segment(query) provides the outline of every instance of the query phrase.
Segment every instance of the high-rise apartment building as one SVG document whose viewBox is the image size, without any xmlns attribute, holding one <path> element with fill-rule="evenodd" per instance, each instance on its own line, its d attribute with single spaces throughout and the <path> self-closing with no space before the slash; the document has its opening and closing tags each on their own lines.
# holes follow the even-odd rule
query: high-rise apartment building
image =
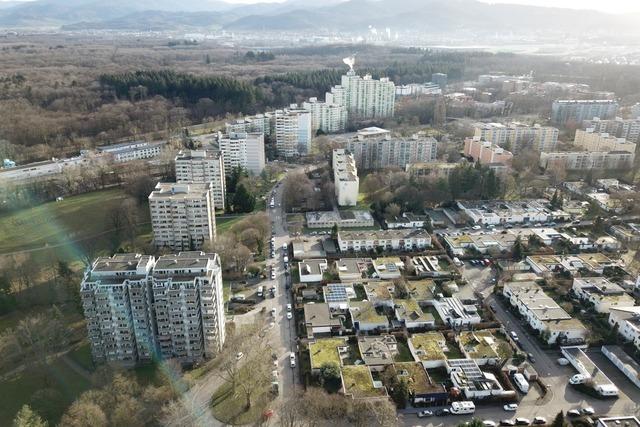
<svg viewBox="0 0 640 427">
<path fill-rule="evenodd" d="M 582 151 L 580 152 L 561 152 L 541 153 L 539 165 L 543 168 L 547 168 L 557 166 L 563 167 L 569 170 L 588 170 L 592 169 L 597 170 L 623 170 L 632 168 L 635 154 L 625 151 L 597 152 L 590 152 Z"/>
<path fill-rule="evenodd" d="M 84 275 L 80 290 L 93 358 L 97 363 L 114 362 L 127 365 L 150 361 L 157 356 L 165 359 L 174 358 L 183 363 L 192 363 L 215 355 L 221 348 L 225 339 L 225 323 L 220 262 L 218 255 L 199 252 L 182 252 L 178 254 L 162 256 L 156 260 L 153 256 L 134 254 L 121 254 L 96 259 Z"/>
<path fill-rule="evenodd" d="M 346 148 L 353 156 L 359 170 L 369 170 L 390 167 L 398 167 L 404 170 L 407 164 L 433 162 L 437 157 L 437 140 L 421 133 L 415 134 L 409 138 L 391 136 L 390 131 L 374 127 L 361 129 L 355 136 L 347 141 Z"/>
<path fill-rule="evenodd" d="M 314 96 L 302 104 L 302 109 L 309 111 L 311 118 L 311 129 L 313 134 L 319 131 L 326 133 L 337 133 L 345 130 L 347 119 L 347 111 L 345 106 L 318 101 Z"/>
<path fill-rule="evenodd" d="M 149 277 L 155 261 L 153 256 L 130 254 L 118 254 L 111 257 L 102 257 L 95 260 L 90 268 L 86 271 L 80 287 L 80 293 L 93 359 L 99 363 L 107 362 L 128 365 L 151 360 L 155 354 L 154 316 L 152 312 Z"/>
<path fill-rule="evenodd" d="M 356 206 L 359 192 L 359 180 L 356 165 L 353 156 L 343 149 L 334 149 L 333 154 L 332 163 L 334 174 L 335 192 L 339 206 Z"/>
<path fill-rule="evenodd" d="M 482 140 L 479 138 L 475 137 L 473 138 L 466 138 L 464 146 L 464 155 L 473 158 L 474 161 L 484 165 L 494 163 L 500 163 L 510 167 L 513 159 L 513 154 L 503 148 L 496 145 L 491 142 Z"/>
<path fill-rule="evenodd" d="M 176 358 L 184 362 L 196 362 L 205 357 L 211 357 L 221 349 L 225 339 L 225 324 L 221 269 L 218 255 L 199 252 L 182 252 L 178 254 L 161 256 L 157 261 L 152 273 L 152 293 L 157 333 L 157 345 L 160 356 L 164 358 Z"/>
<path fill-rule="evenodd" d="M 631 118 L 636 119 L 640 119 L 640 103 L 635 103 L 630 109 L 631 114 Z"/>
<path fill-rule="evenodd" d="M 333 87 L 326 95 L 326 102 L 346 106 L 350 118 L 366 119 L 383 118 L 393 117 L 395 106 L 395 85 L 387 78 L 373 79 L 371 75 L 358 76 L 352 68 L 346 74 L 342 76 L 341 85 Z"/>
<path fill-rule="evenodd" d="M 555 128 L 537 125 L 530 126 L 515 122 L 507 124 L 495 123 L 476 123 L 474 127 L 475 128 L 474 137 L 484 140 L 508 149 L 514 153 L 520 152 L 526 147 L 539 152 L 549 151 L 553 151 L 557 144 L 559 130 Z"/>
<path fill-rule="evenodd" d="M 607 133 L 598 133 L 593 131 L 593 129 L 582 130 L 578 129 L 575 134 L 574 145 L 588 151 L 625 151 L 635 153 L 636 149 L 636 144 L 629 142 L 623 138 L 617 138 Z"/>
<path fill-rule="evenodd" d="M 618 117 L 610 120 L 603 120 L 595 116 L 593 119 L 583 121 L 583 127 L 587 130 L 592 129 L 594 133 L 607 133 L 612 136 L 619 138 L 623 138 L 632 143 L 640 143 L 640 118 L 636 119 L 623 119 Z"/>
<path fill-rule="evenodd" d="M 248 116 L 225 124 L 225 134 L 244 133 L 260 133 L 268 137 L 272 135 L 274 129 L 275 117 L 274 113 L 270 112 L 262 114 L 257 114 L 253 116 Z"/>
<path fill-rule="evenodd" d="M 604 119 L 611 119 L 615 118 L 618 112 L 619 105 L 615 100 L 603 99 L 601 100 L 557 100 L 553 102 L 552 107 L 551 121 L 556 124 L 565 125 L 570 122 L 580 125 L 583 121 L 597 117 Z"/>
<path fill-rule="evenodd" d="M 207 241 L 213 241 L 216 235 L 215 210 L 210 182 L 206 184 L 186 183 L 158 183 L 148 198 L 155 246 L 166 247 L 176 251 L 199 249 Z"/>
<path fill-rule="evenodd" d="M 276 148 L 278 155 L 287 158 L 296 157 L 302 155 L 306 155 L 310 152 L 312 135 L 311 113 L 305 109 L 299 108 L 293 103 L 289 109 L 279 110 L 275 110 L 275 130 Z"/>
<path fill-rule="evenodd" d="M 224 210 L 226 189 L 225 184 L 225 171 L 222 154 L 218 151 L 208 150 L 181 150 L 175 159 L 176 182 L 181 183 L 210 183 L 212 191 L 215 208 L 219 210 Z"/>
<path fill-rule="evenodd" d="M 241 133 L 219 134 L 218 139 L 218 146 L 223 155 L 223 161 L 225 173 L 229 175 L 233 169 L 239 166 L 245 169 L 250 173 L 257 176 L 261 174 L 265 167 L 265 151 L 264 134 L 257 132 L 249 133 L 239 132 Z"/>
</svg>

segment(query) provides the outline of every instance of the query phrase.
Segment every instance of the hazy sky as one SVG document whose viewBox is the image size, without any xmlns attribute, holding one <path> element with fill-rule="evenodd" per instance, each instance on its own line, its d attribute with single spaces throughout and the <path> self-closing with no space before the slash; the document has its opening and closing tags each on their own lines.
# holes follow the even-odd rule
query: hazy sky
<svg viewBox="0 0 640 427">
<path fill-rule="evenodd" d="M 554 7 L 561 7 L 583 9 L 593 9 L 615 13 L 636 12 L 640 12 L 640 0 L 550 0 L 479 0 L 488 3 L 502 3 L 523 4 Z M 270 2 L 281 2 L 284 0 L 225 0 L 230 3 L 247 3 Z M 317 2 L 317 0 L 304 0 L 302 1 Z M 12 0 L 0 0 L 2 2 Z"/>
</svg>

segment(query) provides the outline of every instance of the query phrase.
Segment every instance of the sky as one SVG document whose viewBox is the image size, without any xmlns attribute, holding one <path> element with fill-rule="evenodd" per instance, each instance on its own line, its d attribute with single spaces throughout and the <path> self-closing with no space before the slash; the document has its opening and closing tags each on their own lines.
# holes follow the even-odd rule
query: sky
<svg viewBox="0 0 640 427">
<path fill-rule="evenodd" d="M 488 3 L 502 3 L 521 4 L 552 7 L 560 7 L 580 9 L 591 9 L 614 13 L 640 12 L 640 0 L 546 0 L 479 0 Z M 225 0 L 230 3 L 240 4 L 264 2 L 281 2 L 285 0 Z M 315 2 L 318 0 L 304 0 L 303 1 Z M 9 1 L 13 0 L 0 0 L 0 2 Z M 18 0 L 21 1 L 29 1 L 27 0 Z"/>
</svg>

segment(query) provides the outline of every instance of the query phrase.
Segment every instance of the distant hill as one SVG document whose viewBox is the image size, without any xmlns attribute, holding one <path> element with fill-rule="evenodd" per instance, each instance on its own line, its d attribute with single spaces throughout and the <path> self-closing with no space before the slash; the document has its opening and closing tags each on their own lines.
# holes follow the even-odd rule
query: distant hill
<svg viewBox="0 0 640 427">
<path fill-rule="evenodd" d="M 640 15 L 617 16 L 593 11 L 482 3 L 475 0 L 326 0 L 320 1 L 290 0 L 284 3 L 261 3 L 245 5 L 235 5 L 219 0 L 38 0 L 0 9 L 0 26 L 7 27 L 34 26 L 62 26 L 67 29 L 155 30 L 220 26 L 233 31 L 288 30 L 303 31 L 317 29 L 347 31 L 352 30 L 363 31 L 371 26 L 381 29 L 388 27 L 394 30 L 417 30 L 442 33 L 461 31 L 532 33 L 544 34 L 550 31 L 596 34 L 623 34 L 640 31 L 637 24 Z"/>
</svg>

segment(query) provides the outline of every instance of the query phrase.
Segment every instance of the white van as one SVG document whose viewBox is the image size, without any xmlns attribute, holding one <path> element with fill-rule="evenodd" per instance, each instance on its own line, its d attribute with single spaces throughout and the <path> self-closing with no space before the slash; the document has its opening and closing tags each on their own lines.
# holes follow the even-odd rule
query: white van
<svg viewBox="0 0 640 427">
<path fill-rule="evenodd" d="M 522 373 L 515 373 L 513 376 L 514 383 L 519 390 L 524 394 L 527 394 L 529 390 L 529 384 Z"/>
<path fill-rule="evenodd" d="M 452 402 L 450 410 L 452 414 L 458 415 L 467 414 L 471 414 L 475 412 L 475 404 L 471 401 L 463 401 L 459 402 Z"/>
<path fill-rule="evenodd" d="M 615 385 L 611 384 L 600 384 L 595 387 L 596 391 L 602 396 L 618 396 L 619 392 L 618 388 Z"/>
</svg>

